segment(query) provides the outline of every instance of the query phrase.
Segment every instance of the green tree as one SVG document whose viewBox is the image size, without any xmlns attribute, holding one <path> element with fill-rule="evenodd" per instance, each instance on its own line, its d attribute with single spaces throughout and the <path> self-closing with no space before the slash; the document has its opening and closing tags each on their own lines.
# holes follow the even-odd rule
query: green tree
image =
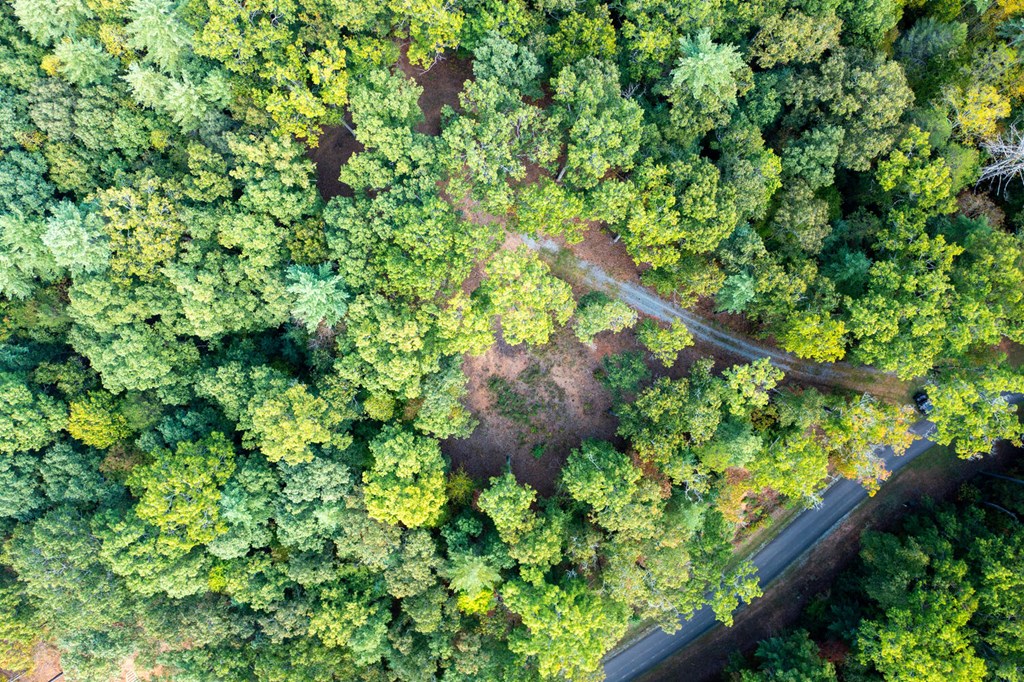
<svg viewBox="0 0 1024 682">
<path fill-rule="evenodd" d="M 101 561 L 99 538 L 91 531 L 90 520 L 71 507 L 63 507 L 48 513 L 35 522 L 18 526 L 6 547 L 4 560 L 14 568 L 29 597 L 45 620 L 53 636 L 75 649 L 77 655 L 69 656 L 62 666 L 77 673 L 81 665 L 86 678 L 96 675 L 103 678 L 114 674 L 122 659 L 131 653 L 138 631 L 134 623 L 125 625 L 126 614 L 135 614 L 135 600 L 123 583 Z M 92 671 L 85 666 L 92 656 L 97 660 Z"/>
<path fill-rule="evenodd" d="M 582 218 L 585 214 L 585 202 L 581 195 L 568 189 L 549 178 L 543 177 L 538 182 L 525 185 L 519 190 L 515 207 L 515 217 L 518 229 L 532 236 L 536 236 L 541 233 L 562 236 L 570 243 L 577 243 L 583 240 L 583 234 L 587 227 Z"/>
<path fill-rule="evenodd" d="M 683 322 L 679 320 L 673 321 L 668 328 L 662 328 L 655 320 L 644 319 L 637 328 L 637 338 L 664 366 L 669 367 L 675 364 L 679 352 L 692 345 L 695 341 Z"/>
<path fill-rule="evenodd" d="M 604 205 L 600 217 L 622 232 L 627 250 L 635 262 L 648 262 L 657 267 L 674 265 L 686 254 L 700 254 L 712 251 L 733 232 L 739 220 L 736 199 L 736 188 L 721 183 L 721 172 L 703 156 L 692 155 L 668 165 L 644 163 L 634 172 L 628 183 L 604 183 L 599 189 L 600 203 Z"/>
<path fill-rule="evenodd" d="M 704 29 L 679 41 L 681 55 L 672 71 L 667 94 L 672 107 L 671 116 L 675 136 L 687 140 L 695 138 L 714 127 L 727 123 L 740 93 L 747 88 L 752 75 L 737 48 L 733 45 L 713 43 L 710 30 Z"/>
<path fill-rule="evenodd" d="M 349 106 L 355 128 L 354 136 L 367 148 L 377 149 L 394 163 L 409 153 L 413 145 L 414 127 L 424 118 L 417 101 L 423 92 L 422 87 L 401 75 L 382 70 L 374 70 L 356 79 L 351 85 Z"/>
<path fill-rule="evenodd" d="M 427 68 L 435 63 L 445 49 L 458 47 L 465 16 L 461 10 L 440 0 L 390 0 L 389 7 L 397 16 L 400 35 L 405 34 L 411 41 L 409 52 L 409 59 L 411 63 Z"/>
<path fill-rule="evenodd" d="M 651 373 L 644 361 L 643 354 L 638 351 L 626 351 L 622 353 L 605 356 L 602 360 L 602 366 L 600 370 L 595 371 L 595 375 L 602 384 L 611 391 L 613 399 L 616 403 L 621 401 L 625 395 L 634 393 L 640 385 L 650 379 Z"/>
<path fill-rule="evenodd" d="M 868 0 L 864 3 L 853 0 L 842 0 L 837 7 L 837 15 L 843 22 L 846 36 L 855 42 L 871 47 L 881 47 L 886 41 L 888 34 L 895 28 L 903 14 L 904 0 Z"/>
<path fill-rule="evenodd" d="M 985 677 L 985 662 L 977 656 L 971 643 L 967 626 L 978 604 L 974 591 L 966 579 L 968 568 L 964 562 L 948 556 L 929 554 L 950 543 L 940 539 L 937 547 L 929 547 L 913 537 L 904 544 L 892 536 L 864 534 L 862 556 L 868 566 L 865 587 L 869 594 L 884 610 L 882 618 L 862 620 L 857 629 L 857 659 L 869 665 L 889 680 L 973 680 Z M 891 586 L 882 587 L 880 583 L 888 577 Z"/>
<path fill-rule="evenodd" d="M 504 83 L 488 79 L 470 82 L 459 96 L 462 112 L 443 126 L 442 137 L 445 149 L 445 164 L 454 181 L 450 189 L 456 197 L 470 191 L 474 199 L 482 200 L 490 212 L 503 215 L 510 209 L 513 197 L 510 184 L 526 179 L 527 163 L 547 167 L 557 158 L 559 149 L 553 123 L 540 108 L 522 102 L 521 94 Z"/>
<path fill-rule="evenodd" d="M 791 10 L 784 15 L 777 14 L 769 16 L 755 36 L 749 52 L 750 56 L 757 59 L 760 66 L 769 69 L 781 64 L 800 63 L 811 63 L 817 61 L 823 52 L 838 45 L 842 22 L 834 15 L 818 16 L 812 17 L 798 11 Z"/>
<path fill-rule="evenodd" d="M 468 393 L 467 386 L 468 379 L 462 368 L 458 359 L 450 359 L 444 363 L 441 371 L 426 380 L 424 386 L 424 396 L 413 423 L 416 428 L 440 439 L 451 438 L 465 438 L 472 434 L 478 422 L 463 403 Z"/>
<path fill-rule="evenodd" d="M 177 203 L 170 187 L 153 176 L 142 176 L 133 186 L 106 189 L 98 195 L 100 212 L 106 220 L 105 230 L 110 242 L 110 268 L 115 282 L 127 284 L 134 276 L 142 281 L 153 282 L 159 275 L 161 266 L 172 260 L 178 253 L 180 243 L 195 215 L 186 206 Z"/>
<path fill-rule="evenodd" d="M 775 637 L 760 642 L 756 651 L 758 666 L 757 672 L 743 671 L 740 678 L 741 682 L 834 682 L 838 680 L 834 665 L 820 657 L 818 647 L 805 630 L 798 630 L 787 635 Z"/>
<path fill-rule="evenodd" d="M 454 557 L 446 571 L 449 578 L 449 586 L 459 597 L 459 608 L 468 613 L 481 612 L 487 610 L 493 600 L 496 587 L 501 583 L 501 573 L 493 567 L 486 557 L 466 554 L 461 554 Z"/>
<path fill-rule="evenodd" d="M 541 345 L 547 342 L 556 325 L 564 325 L 573 314 L 575 306 L 569 285 L 551 275 L 548 266 L 524 246 L 514 250 L 504 250 L 498 253 L 487 266 L 487 279 L 483 286 L 494 313 L 500 316 L 503 336 L 511 346 L 525 342 L 532 345 Z"/>
<path fill-rule="evenodd" d="M 563 587 L 546 584 L 532 586 L 521 582 L 508 583 L 501 591 L 502 597 L 509 610 L 522 618 L 524 629 L 514 633 L 509 643 L 510 649 L 528 660 L 535 661 L 542 679 L 584 679 L 595 676 L 600 669 L 602 656 L 626 632 L 629 611 L 620 603 L 592 592 L 579 582 L 574 581 Z"/>
<path fill-rule="evenodd" d="M 392 619 L 380 590 L 364 574 L 348 581 L 339 581 L 325 586 L 319 590 L 317 605 L 310 618 L 309 628 L 310 634 L 317 637 L 328 647 L 345 647 L 352 653 L 354 661 L 363 666 L 378 663 L 386 647 L 387 624 Z"/>
<path fill-rule="evenodd" d="M 288 293 L 293 297 L 292 310 L 293 317 L 303 323 L 309 332 L 313 332 L 322 325 L 332 327 L 339 322 L 347 309 L 348 294 L 342 277 L 334 273 L 330 264 L 322 263 L 316 268 L 299 265 L 290 266 L 288 270 Z"/>
<path fill-rule="evenodd" d="M 54 53 L 60 64 L 60 71 L 63 77 L 74 85 L 85 86 L 95 83 L 106 81 L 116 73 L 117 65 L 113 58 L 103 50 L 101 46 L 94 41 L 89 39 L 65 40 L 58 43 L 55 48 Z"/>
<path fill-rule="evenodd" d="M 53 43 L 61 37 L 74 33 L 80 24 L 94 15 L 87 4 L 81 0 L 59 0 L 48 7 L 29 0 L 16 0 L 12 4 L 19 23 L 35 41 L 45 46 Z"/>
<path fill-rule="evenodd" d="M 95 212 L 85 209 L 81 205 L 66 201 L 50 206 L 51 215 L 46 222 L 46 229 L 41 238 L 43 243 L 51 253 L 57 267 L 68 270 L 74 276 L 99 272 L 105 269 L 110 255 L 107 237 L 103 229 L 103 221 Z"/>
<path fill-rule="evenodd" d="M 571 453 L 562 472 L 562 483 L 574 499 L 587 505 L 592 509 L 592 519 L 599 525 L 623 537 L 640 539 L 651 537 L 656 534 L 664 503 L 657 482 L 644 479 L 642 472 L 623 454 L 607 442 L 588 440 Z"/>
<path fill-rule="evenodd" d="M 565 67 L 577 64 L 589 58 L 609 61 L 614 58 L 616 51 L 616 32 L 607 6 L 599 5 L 587 12 L 573 11 L 560 20 L 556 30 L 550 38 L 549 48 L 553 58 L 555 72 L 562 71 Z"/>
<path fill-rule="evenodd" d="M 43 245 L 42 238 L 44 223 L 26 217 L 17 211 L 0 216 L 0 246 L 4 247 L 0 255 L 0 293 L 10 298 L 26 298 L 32 293 L 39 278 L 49 279 L 54 271 L 54 260 L 49 250 Z"/>
<path fill-rule="evenodd" d="M 1024 436 L 1024 430 L 1018 418 L 1016 405 L 1006 400 L 1004 392 L 1020 393 L 1024 387 L 1024 382 L 1017 372 L 1005 367 L 988 367 L 980 373 L 967 371 L 950 371 L 940 375 L 937 382 L 929 387 L 928 394 L 934 406 L 934 412 L 929 416 L 936 424 L 935 442 L 945 445 L 952 444 L 959 457 L 969 458 L 990 452 L 996 441 L 1003 439 L 1019 444 Z"/>
<path fill-rule="evenodd" d="M 147 60 L 153 63 L 166 73 L 176 73 L 191 52 L 192 32 L 186 23 L 177 16 L 174 3 L 169 0 L 135 0 L 131 6 L 130 12 L 131 20 L 125 28 L 130 46 L 136 49 L 145 51 Z"/>
<path fill-rule="evenodd" d="M 728 387 L 734 392 L 729 398 L 729 409 L 735 415 L 746 415 L 756 410 L 768 406 L 770 394 L 784 377 L 783 371 L 772 365 L 770 358 L 765 357 L 745 365 L 735 365 L 723 371 L 722 376 Z"/>
<path fill-rule="evenodd" d="M 359 295 L 349 305 L 345 335 L 338 344 L 341 357 L 335 362 L 335 371 L 344 379 L 367 389 L 376 400 L 387 403 L 396 399 L 416 399 L 422 395 L 424 378 L 439 370 L 441 350 L 434 327 L 435 319 L 429 310 L 404 306 L 378 295 Z"/>
<path fill-rule="evenodd" d="M 41 625 L 39 616 L 27 598 L 24 587 L 9 575 L 5 575 L 0 587 L 0 609 L 6 615 L 0 627 L 0 664 L 6 669 L 31 671 L 35 665 L 32 654 L 33 647 L 38 641 Z"/>
<path fill-rule="evenodd" d="M 249 447 L 258 448 L 272 463 L 281 460 L 293 464 L 311 460 L 314 456 L 312 445 L 317 444 L 345 447 L 350 441 L 342 428 L 350 417 L 349 408 L 344 402 L 334 404 L 323 396 L 311 394 L 304 384 L 296 383 L 285 388 L 275 381 L 275 385 L 257 394 L 250 400 L 245 421 L 246 433 L 243 442 Z M 344 400 L 344 394 L 337 397 Z"/>
<path fill-rule="evenodd" d="M 521 538 L 533 530 L 537 524 L 537 516 L 531 509 L 536 499 L 536 493 L 529 485 L 519 485 L 514 475 L 509 472 L 501 476 L 490 479 L 490 487 L 480 493 L 477 504 L 492 520 L 502 540 L 509 545 L 516 545 Z"/>
<path fill-rule="evenodd" d="M 622 96 L 618 70 L 611 64 L 590 58 L 565 66 L 551 84 L 554 90 L 554 114 L 561 126 L 566 129 L 568 138 L 565 164 L 559 172 L 557 179 L 584 190 L 594 187 L 612 170 L 626 172 L 632 169 L 639 151 L 643 117 L 642 109 L 637 103 Z"/>
<path fill-rule="evenodd" d="M 394 426 L 387 426 L 370 443 L 370 452 L 373 458 L 372 466 L 363 474 L 366 505 L 371 517 L 392 524 L 400 523 L 408 527 L 433 526 L 440 521 L 446 501 L 444 483 L 445 463 L 436 439 L 416 435 Z"/>
<path fill-rule="evenodd" d="M 5 397 L 0 413 L 0 453 L 11 454 L 22 451 L 40 449 L 53 442 L 67 423 L 67 414 L 66 407 L 58 401 L 42 392 L 33 389 L 24 376 L 3 371 L 0 375 L 0 391 Z"/>
<path fill-rule="evenodd" d="M 491 30 L 474 50 L 473 70 L 476 80 L 493 80 L 505 84 L 529 97 L 537 97 L 541 95 L 538 79 L 543 70 L 537 57 L 528 47 L 509 40 L 496 30 Z"/>
<path fill-rule="evenodd" d="M 159 543 L 169 549 L 186 552 L 196 545 L 208 543 L 227 530 L 220 516 L 221 489 L 235 469 L 235 449 L 224 435 L 215 432 L 200 441 L 179 443 L 173 451 L 160 449 L 152 453 L 153 459 L 151 464 L 134 469 L 127 483 L 140 500 L 135 508 L 139 518 L 159 528 L 161 533 Z"/>
<path fill-rule="evenodd" d="M 126 438 L 132 433 L 127 420 L 120 411 L 112 396 L 104 392 L 91 392 L 82 400 L 71 401 L 67 429 L 70 435 L 88 446 L 105 449 Z"/>
<path fill-rule="evenodd" d="M 574 326 L 574 331 L 578 339 L 583 343 L 592 343 L 595 336 L 603 331 L 619 332 L 635 324 L 637 319 L 637 313 L 624 302 L 609 298 L 605 293 L 595 291 L 587 294 L 580 298 L 577 307 Z"/>
<path fill-rule="evenodd" d="M 842 359 L 845 355 L 846 335 L 847 327 L 843 321 L 821 313 L 807 312 L 795 316 L 787 322 L 779 340 L 782 347 L 802 358 L 807 358 L 820 362 L 834 362 Z"/>
<path fill-rule="evenodd" d="M 908 85 L 903 71 L 897 63 L 866 51 L 838 48 L 831 51 L 823 61 L 813 67 L 801 70 L 780 86 L 779 93 L 784 103 L 793 107 L 784 119 L 793 126 L 816 125 L 836 125 L 845 132 L 838 162 L 840 167 L 858 171 L 868 171 L 872 160 L 892 147 L 901 131 L 898 123 L 903 112 L 913 101 L 913 94 Z"/>
<path fill-rule="evenodd" d="M 235 167 L 228 172 L 243 190 L 239 205 L 251 212 L 268 214 L 286 225 L 312 213 L 319 199 L 316 193 L 312 165 L 306 156 L 304 148 L 292 139 L 273 136 L 259 137 L 250 135 L 232 135 L 227 138 L 228 147 L 236 159 Z"/>
<path fill-rule="evenodd" d="M 360 12 L 316 14 L 310 3 L 280 3 L 273 0 L 263 0 L 240 6 L 230 0 L 207 0 L 208 16 L 193 40 L 193 48 L 197 54 L 219 61 L 239 78 L 241 86 L 255 104 L 271 117 L 282 137 L 291 134 L 307 138 L 316 138 L 322 124 L 334 122 L 341 115 L 338 109 L 347 102 L 348 73 L 346 69 L 346 51 L 340 47 L 338 28 L 330 19 L 356 20 Z"/>
<path fill-rule="evenodd" d="M 710 375 L 712 361 L 704 360 L 695 364 L 688 378 L 673 381 L 667 378 L 661 378 L 641 393 L 634 403 L 621 407 L 619 434 L 628 439 L 636 452 L 642 459 L 659 464 L 673 480 L 685 484 L 699 495 L 708 491 L 711 482 L 707 470 L 697 459 L 695 449 L 707 444 L 715 435 L 723 419 L 723 412 L 727 391 L 721 381 Z"/>
</svg>

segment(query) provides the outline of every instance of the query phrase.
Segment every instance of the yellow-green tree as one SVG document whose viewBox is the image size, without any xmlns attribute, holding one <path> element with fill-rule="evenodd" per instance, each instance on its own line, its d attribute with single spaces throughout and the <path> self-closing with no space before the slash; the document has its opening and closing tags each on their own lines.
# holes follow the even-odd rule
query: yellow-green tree
<svg viewBox="0 0 1024 682">
<path fill-rule="evenodd" d="M 365 503 L 371 517 L 390 524 L 402 524 L 408 527 L 435 526 L 441 519 L 446 501 L 444 472 L 445 463 L 438 443 L 435 439 L 419 435 L 395 426 L 387 426 L 368 444 L 373 463 L 363 474 Z"/>
</svg>

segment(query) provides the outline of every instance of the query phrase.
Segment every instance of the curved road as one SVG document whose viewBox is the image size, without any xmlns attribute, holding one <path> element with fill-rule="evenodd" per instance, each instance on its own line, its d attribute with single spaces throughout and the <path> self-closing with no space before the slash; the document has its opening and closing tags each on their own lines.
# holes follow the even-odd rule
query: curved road
<svg viewBox="0 0 1024 682">
<path fill-rule="evenodd" d="M 754 343 L 742 336 L 710 324 L 704 319 L 661 298 L 639 285 L 615 279 L 594 264 L 575 258 L 573 266 L 579 270 L 583 284 L 611 294 L 639 311 L 667 322 L 681 320 L 695 337 L 747 360 L 769 357 L 773 364 L 791 376 L 817 383 L 829 383 L 860 391 L 870 391 L 875 381 L 894 382 L 893 375 L 871 368 L 857 367 L 843 363 L 818 364 L 779 350 Z M 763 589 L 827 535 L 868 496 L 864 488 L 855 481 L 842 479 L 833 483 L 823 494 L 820 505 L 802 512 L 777 536 L 757 552 L 751 559 L 757 568 L 760 583 Z M 627 682 L 650 670 L 673 654 L 696 640 L 715 626 L 717 622 L 708 606 L 681 622 L 681 629 L 670 635 L 657 628 L 606 659 L 604 668 L 607 682 Z M 910 431 L 919 437 L 900 458 L 888 446 L 877 451 L 894 474 L 934 444 L 928 438 L 935 426 L 925 419 L 911 426 Z M 530 249 L 556 254 L 564 249 L 551 239 L 538 241 L 527 236 L 519 235 Z M 1020 403 L 1023 395 L 1008 396 L 1011 402 Z"/>
</svg>

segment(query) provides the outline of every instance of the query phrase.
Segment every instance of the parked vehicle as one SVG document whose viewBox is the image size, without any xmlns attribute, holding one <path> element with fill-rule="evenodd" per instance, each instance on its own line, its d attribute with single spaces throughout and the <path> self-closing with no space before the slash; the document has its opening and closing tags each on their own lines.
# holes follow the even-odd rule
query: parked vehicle
<svg viewBox="0 0 1024 682">
<path fill-rule="evenodd" d="M 934 406 L 926 392 L 922 390 L 914 394 L 913 399 L 918 410 L 918 411 L 927 416 L 934 410 Z"/>
</svg>

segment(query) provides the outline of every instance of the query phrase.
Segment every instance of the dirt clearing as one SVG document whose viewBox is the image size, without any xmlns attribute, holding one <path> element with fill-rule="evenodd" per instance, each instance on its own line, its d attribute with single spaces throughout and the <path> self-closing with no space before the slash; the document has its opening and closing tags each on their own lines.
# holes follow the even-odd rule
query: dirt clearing
<svg viewBox="0 0 1024 682">
<path fill-rule="evenodd" d="M 364 148 L 344 126 L 325 127 L 317 147 L 307 150 L 307 155 L 315 165 L 317 188 L 325 203 L 335 196 L 352 196 L 353 192 L 350 187 L 339 181 L 340 170 L 354 153 L 362 151 Z"/>
<path fill-rule="evenodd" d="M 618 422 L 611 412 L 611 396 L 593 375 L 605 356 L 640 348 L 632 332 L 599 335 L 592 349 L 579 343 L 568 329 L 560 329 L 546 346 L 532 349 L 524 344 L 513 347 L 499 339 L 484 356 L 465 359 L 464 370 L 469 378 L 467 406 L 481 422 L 471 437 L 461 440 L 451 439 L 443 442 L 443 450 L 450 457 L 453 469 L 464 468 L 471 477 L 480 482 L 501 474 L 510 458 L 512 470 L 520 482 L 528 483 L 546 497 L 555 492 L 557 477 L 568 454 L 588 437 L 614 441 Z"/>
<path fill-rule="evenodd" d="M 472 60 L 457 58 L 454 54 L 444 55 L 427 70 L 409 63 L 407 56 L 407 47 L 403 46 L 397 67 L 424 89 L 418 103 L 424 114 L 425 120 L 415 128 L 417 132 L 432 135 L 441 134 L 441 111 L 446 104 L 458 109 L 459 97 L 465 82 L 472 79 Z"/>
</svg>

